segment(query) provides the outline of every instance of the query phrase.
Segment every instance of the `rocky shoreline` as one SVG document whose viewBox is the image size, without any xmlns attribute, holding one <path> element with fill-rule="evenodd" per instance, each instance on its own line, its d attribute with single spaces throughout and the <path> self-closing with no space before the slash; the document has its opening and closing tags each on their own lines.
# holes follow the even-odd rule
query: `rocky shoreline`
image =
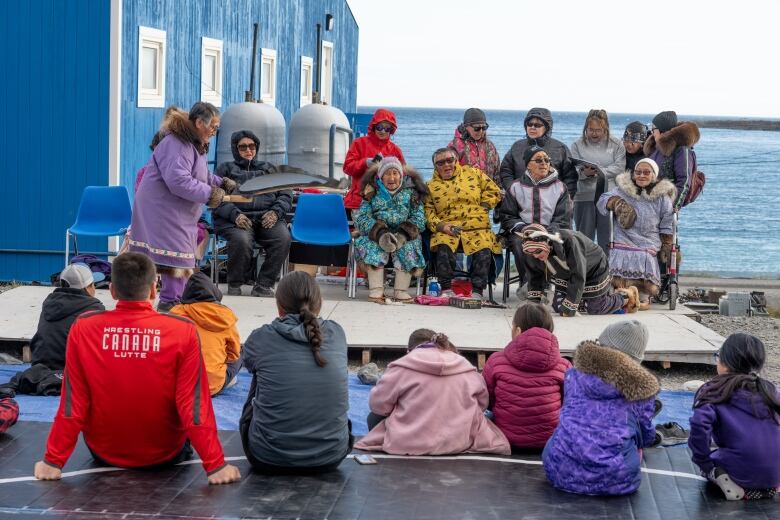
<svg viewBox="0 0 780 520">
<path fill-rule="evenodd" d="M 776 131 L 780 131 L 780 120 L 746 120 L 740 119 L 738 120 L 711 120 L 693 121 L 701 128 L 714 128 L 719 129 L 742 130 Z"/>
</svg>

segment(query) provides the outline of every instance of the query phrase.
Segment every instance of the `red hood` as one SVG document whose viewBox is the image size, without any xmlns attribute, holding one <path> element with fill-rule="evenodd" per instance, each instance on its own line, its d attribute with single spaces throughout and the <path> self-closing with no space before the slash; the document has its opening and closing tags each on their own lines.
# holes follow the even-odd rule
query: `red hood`
<svg viewBox="0 0 780 520">
<path fill-rule="evenodd" d="M 374 134 L 373 127 L 378 123 L 382 121 L 387 121 L 393 124 L 397 128 L 396 118 L 393 112 L 389 111 L 390 110 L 380 108 L 376 110 L 369 124 L 368 129 L 369 134 Z"/>
<path fill-rule="evenodd" d="M 510 342 L 504 350 L 504 354 L 511 364 L 519 370 L 527 372 L 545 372 L 555 367 L 561 360 L 558 341 L 554 335 L 546 329 L 536 327 L 525 331 Z"/>
</svg>

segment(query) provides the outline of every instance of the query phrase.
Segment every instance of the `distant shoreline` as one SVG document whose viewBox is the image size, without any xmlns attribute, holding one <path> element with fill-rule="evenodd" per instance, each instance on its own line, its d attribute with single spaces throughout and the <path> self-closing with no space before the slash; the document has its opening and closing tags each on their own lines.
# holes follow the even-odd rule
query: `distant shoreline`
<svg viewBox="0 0 780 520">
<path fill-rule="evenodd" d="M 719 129 L 742 130 L 775 131 L 780 131 L 780 121 L 776 120 L 735 120 L 720 119 L 716 120 L 693 120 L 701 128 L 714 128 Z"/>
</svg>

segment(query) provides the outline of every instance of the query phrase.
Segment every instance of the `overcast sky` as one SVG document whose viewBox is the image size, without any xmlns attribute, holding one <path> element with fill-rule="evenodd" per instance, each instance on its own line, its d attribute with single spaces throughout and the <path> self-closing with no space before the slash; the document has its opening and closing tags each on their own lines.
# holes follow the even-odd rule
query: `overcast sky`
<svg viewBox="0 0 780 520">
<path fill-rule="evenodd" d="M 619 1 L 501 0 L 348 0 L 360 29 L 358 79 L 358 105 L 514 109 L 544 106 L 556 111 L 583 111 L 600 107 L 612 112 L 653 113 L 671 108 L 682 114 L 780 117 L 780 2 L 773 0 L 707 1 L 691 0 Z"/>
</svg>

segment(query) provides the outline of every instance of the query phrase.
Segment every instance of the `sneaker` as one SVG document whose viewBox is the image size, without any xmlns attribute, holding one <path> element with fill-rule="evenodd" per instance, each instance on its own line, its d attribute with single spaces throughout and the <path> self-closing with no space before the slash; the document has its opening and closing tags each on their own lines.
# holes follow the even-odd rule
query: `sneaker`
<svg viewBox="0 0 780 520">
<path fill-rule="evenodd" d="M 668 422 L 666 423 L 656 425 L 656 442 L 662 446 L 671 446 L 687 442 L 690 433 L 675 422 Z"/>
<path fill-rule="evenodd" d="M 520 301 L 526 301 L 528 297 L 528 284 L 526 283 L 519 286 L 516 291 L 516 295 Z"/>
<path fill-rule="evenodd" d="M 273 289 L 268 287 L 264 287 L 260 285 L 255 285 L 251 292 L 251 296 L 256 297 L 274 297 L 275 294 Z"/>
<path fill-rule="evenodd" d="M 225 385 L 224 389 L 226 389 L 230 388 L 234 386 L 238 383 L 238 379 L 235 375 L 227 385 Z"/>
<path fill-rule="evenodd" d="M 230 296 L 241 296 L 242 294 L 241 286 L 229 286 L 228 288 L 227 295 Z"/>
<path fill-rule="evenodd" d="M 157 306 L 157 312 L 160 313 L 168 313 L 172 308 L 180 303 L 180 302 L 176 301 L 164 302 L 160 301 Z"/>
</svg>

